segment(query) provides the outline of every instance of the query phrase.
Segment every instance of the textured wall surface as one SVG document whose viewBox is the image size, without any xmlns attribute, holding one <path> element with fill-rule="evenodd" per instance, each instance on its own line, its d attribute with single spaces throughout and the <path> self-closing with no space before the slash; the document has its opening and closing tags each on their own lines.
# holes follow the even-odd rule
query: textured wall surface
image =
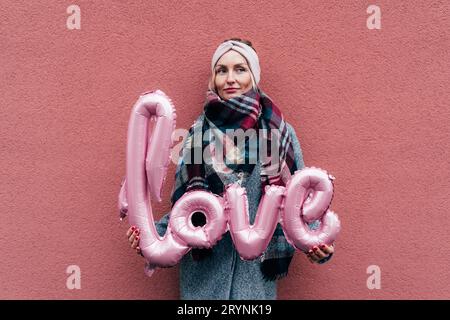
<svg viewBox="0 0 450 320">
<path fill-rule="evenodd" d="M 224 39 L 237 36 L 250 39 L 258 51 L 262 69 L 260 85 L 280 106 L 296 131 L 302 146 L 306 165 L 324 168 L 336 177 L 332 209 L 340 215 L 343 226 L 332 261 L 324 265 L 312 265 L 299 252 L 295 256 L 289 277 L 279 282 L 279 299 L 343 299 L 450 298 L 450 223 L 448 218 L 450 186 L 450 58 L 450 6 L 447 1 L 268 1 L 76 1 L 81 10 L 81 30 L 69 30 L 66 26 L 68 1 L 21 1 L 3 0 L 0 6 L 0 129 L 1 224 L 0 298 L 38 299 L 178 299 L 178 267 L 160 270 L 150 279 L 143 274 L 143 260 L 130 249 L 125 237 L 128 221 L 119 222 L 116 204 L 120 183 L 125 171 L 126 134 L 130 110 L 140 93 L 157 88 L 166 92 L 173 100 L 178 112 L 177 127 L 188 128 L 201 111 L 207 83 L 210 59 L 217 45 Z M 168 210 L 175 165 L 171 164 L 163 202 L 154 206 L 156 219 Z M 381 29 L 368 29 L 366 8 L 372 3 L 381 7 Z M 81 271 L 81 289 L 69 290 L 66 285 L 69 265 L 78 265 Z M 381 269 L 381 289 L 369 289 L 367 268 L 374 265 Z"/>
</svg>

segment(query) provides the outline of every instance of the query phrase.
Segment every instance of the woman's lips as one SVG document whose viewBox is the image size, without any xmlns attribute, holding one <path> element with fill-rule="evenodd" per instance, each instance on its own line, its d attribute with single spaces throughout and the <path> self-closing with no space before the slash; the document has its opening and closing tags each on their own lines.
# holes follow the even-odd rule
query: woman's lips
<svg viewBox="0 0 450 320">
<path fill-rule="evenodd" d="M 224 89 L 224 91 L 226 91 L 228 93 L 232 93 L 237 91 L 237 89 L 233 88 L 229 88 L 231 89 Z"/>
</svg>

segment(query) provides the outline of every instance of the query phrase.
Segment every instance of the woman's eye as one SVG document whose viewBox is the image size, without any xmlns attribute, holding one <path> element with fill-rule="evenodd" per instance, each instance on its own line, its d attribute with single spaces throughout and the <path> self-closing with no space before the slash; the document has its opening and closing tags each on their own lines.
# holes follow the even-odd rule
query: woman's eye
<svg viewBox="0 0 450 320">
<path fill-rule="evenodd" d="M 236 70 L 240 72 L 244 72 L 247 70 L 244 68 L 237 68 Z M 227 71 L 224 69 L 219 69 L 215 72 L 218 73 L 222 73 Z"/>
</svg>

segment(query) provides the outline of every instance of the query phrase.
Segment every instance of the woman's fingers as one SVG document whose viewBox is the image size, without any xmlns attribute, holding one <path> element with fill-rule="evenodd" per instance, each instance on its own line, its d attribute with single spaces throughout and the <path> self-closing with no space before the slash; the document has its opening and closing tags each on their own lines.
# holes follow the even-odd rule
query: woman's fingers
<svg viewBox="0 0 450 320">
<path fill-rule="evenodd" d="M 135 249 L 138 247 L 139 241 L 139 237 L 140 236 L 136 235 L 133 242 L 132 243 L 132 248 Z"/>
<path fill-rule="evenodd" d="M 140 235 L 140 230 L 134 226 L 132 226 L 127 230 L 126 235 L 130 243 L 132 248 L 136 250 L 139 255 L 141 252 L 139 245 L 139 239 L 140 241 L 139 233 Z"/>
<path fill-rule="evenodd" d="M 134 242 L 135 238 L 136 234 L 137 235 L 134 231 L 128 239 L 128 241 L 132 244 Z"/>
<path fill-rule="evenodd" d="M 137 227 L 133 226 L 128 229 L 126 235 L 128 239 L 132 234 L 136 228 Z"/>
<path fill-rule="evenodd" d="M 331 254 L 334 253 L 334 249 L 333 245 L 329 246 L 325 244 L 323 244 L 319 246 L 315 246 L 305 254 L 307 255 L 309 261 L 313 263 L 313 262 L 317 262 L 327 257 Z"/>
<path fill-rule="evenodd" d="M 308 259 L 310 259 L 310 261 L 317 262 L 323 259 L 329 255 L 330 254 L 326 253 L 322 250 L 319 247 L 315 246 L 307 253 Z M 324 249 L 325 251 L 325 248 Z"/>
<path fill-rule="evenodd" d="M 131 244 L 133 244 L 135 240 L 135 239 L 139 234 L 139 229 L 135 229 L 131 234 L 128 239 Z"/>
<path fill-rule="evenodd" d="M 314 247 L 313 250 L 315 254 L 318 258 L 318 260 L 320 260 L 328 256 L 327 255 L 327 254 L 322 251 L 319 247 Z"/>
<path fill-rule="evenodd" d="M 315 262 L 321 259 L 315 254 L 315 252 L 311 249 L 310 251 L 309 249 L 308 256 L 308 257 L 312 259 Z"/>
<path fill-rule="evenodd" d="M 325 244 L 324 244 L 320 246 L 320 249 L 325 253 L 328 255 L 332 253 L 334 253 L 334 248 L 331 244 L 331 246 L 329 246 Z"/>
</svg>

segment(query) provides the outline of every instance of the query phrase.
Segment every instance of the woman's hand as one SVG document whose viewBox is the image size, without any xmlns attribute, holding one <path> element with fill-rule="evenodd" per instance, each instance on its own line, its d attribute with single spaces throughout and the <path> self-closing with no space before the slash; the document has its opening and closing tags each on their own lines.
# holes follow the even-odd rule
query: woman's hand
<svg viewBox="0 0 450 320">
<path fill-rule="evenodd" d="M 134 226 L 133 226 L 129 228 L 126 234 L 127 237 L 130 244 L 131 244 L 131 248 L 136 250 L 137 254 L 141 254 L 142 255 L 139 245 L 139 241 L 140 237 L 139 238 L 140 231 Z"/>
<path fill-rule="evenodd" d="M 325 244 L 321 244 L 323 245 L 313 247 L 313 249 L 306 253 L 308 258 L 311 263 L 319 263 L 319 261 L 327 257 L 334 252 L 334 248 L 333 245 L 329 246 Z"/>
</svg>

